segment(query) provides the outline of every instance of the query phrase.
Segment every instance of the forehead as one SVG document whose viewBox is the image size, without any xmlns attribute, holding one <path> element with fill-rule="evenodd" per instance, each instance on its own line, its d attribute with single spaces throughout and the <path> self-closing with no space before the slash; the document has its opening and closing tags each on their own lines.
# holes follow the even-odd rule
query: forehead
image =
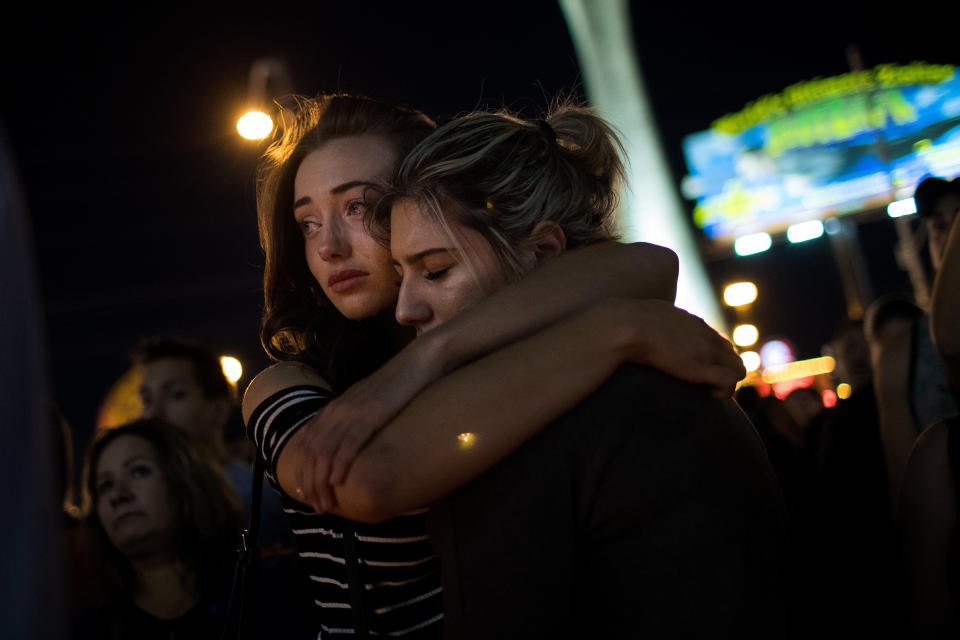
<svg viewBox="0 0 960 640">
<path fill-rule="evenodd" d="M 448 247 L 453 246 L 453 241 L 432 216 L 425 215 L 420 206 L 416 201 L 409 199 L 401 199 L 393 204 L 391 211 L 391 251 L 395 260 L 402 260 L 410 255 L 429 248 Z"/>
<path fill-rule="evenodd" d="M 932 212 L 933 216 L 951 218 L 955 216 L 960 206 L 960 194 L 953 194 L 951 193 L 943 196 L 937 200 Z"/>
<path fill-rule="evenodd" d="M 98 472 L 122 466 L 125 462 L 138 457 L 156 458 L 156 452 L 153 446 L 144 438 L 134 435 L 121 435 L 112 440 L 103 450 L 98 461 Z"/>
<path fill-rule="evenodd" d="M 193 362 L 184 358 L 160 358 L 143 364 L 143 386 L 159 386 L 171 382 L 177 382 L 183 384 L 199 384 Z"/>
<path fill-rule="evenodd" d="M 389 178 L 396 165 L 396 154 L 391 145 L 384 139 L 378 136 L 367 135 L 341 137 L 329 141 L 309 153 L 300 164 L 295 179 L 295 199 L 314 192 L 327 192 L 340 185 L 353 181 L 381 182 Z"/>
</svg>

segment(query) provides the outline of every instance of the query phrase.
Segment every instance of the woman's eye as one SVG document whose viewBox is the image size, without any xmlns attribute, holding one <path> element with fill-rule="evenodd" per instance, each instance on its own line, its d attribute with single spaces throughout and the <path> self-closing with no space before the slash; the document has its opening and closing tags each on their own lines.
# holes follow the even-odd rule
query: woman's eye
<svg viewBox="0 0 960 640">
<path fill-rule="evenodd" d="M 447 273 L 450 267 L 432 271 L 428 271 L 424 274 L 424 278 L 430 281 L 438 279 Z"/>
<path fill-rule="evenodd" d="M 301 230 L 304 236 L 308 236 L 310 235 L 319 228 L 319 225 L 315 222 L 311 220 L 303 220 L 298 223 Z"/>
<path fill-rule="evenodd" d="M 359 199 L 352 200 L 347 203 L 347 215 L 364 215 L 367 209 L 367 204 L 365 200 Z"/>
<path fill-rule="evenodd" d="M 113 484 L 112 480 L 105 480 L 98 484 L 96 488 L 98 495 L 103 494 L 108 491 L 112 488 Z"/>
<path fill-rule="evenodd" d="M 145 465 L 137 465 L 132 467 L 130 473 L 132 477 L 140 478 L 149 476 L 152 472 L 151 468 Z"/>
</svg>

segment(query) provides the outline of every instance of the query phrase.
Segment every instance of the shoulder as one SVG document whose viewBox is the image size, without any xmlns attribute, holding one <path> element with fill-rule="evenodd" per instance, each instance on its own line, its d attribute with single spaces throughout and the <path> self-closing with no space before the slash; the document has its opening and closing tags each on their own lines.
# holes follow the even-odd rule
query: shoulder
<svg viewBox="0 0 960 640">
<path fill-rule="evenodd" d="M 249 383 L 243 397 L 242 404 L 243 420 L 248 423 L 253 411 L 267 399 L 284 390 L 292 387 L 309 386 L 319 387 L 332 393 L 330 386 L 322 376 L 314 369 L 302 363 L 294 361 L 283 361 L 275 364 L 262 371 Z"/>
<path fill-rule="evenodd" d="M 938 422 L 924 431 L 916 440 L 909 456 L 901 488 L 901 517 L 921 516 L 921 512 L 931 509 L 936 513 L 940 513 L 945 509 L 951 507 L 954 497 L 952 477 L 949 456 L 949 441 L 951 436 L 950 429 L 960 429 L 960 423 Z M 960 434 L 953 434 L 953 438 L 960 437 Z"/>
<path fill-rule="evenodd" d="M 572 412 L 572 416 L 581 415 L 593 418 L 601 417 L 632 416 L 636 418 L 675 417 L 691 418 L 697 414 L 715 408 L 719 401 L 715 401 L 705 387 L 680 380 L 652 367 L 629 364 L 620 367 L 611 377 Z"/>
</svg>

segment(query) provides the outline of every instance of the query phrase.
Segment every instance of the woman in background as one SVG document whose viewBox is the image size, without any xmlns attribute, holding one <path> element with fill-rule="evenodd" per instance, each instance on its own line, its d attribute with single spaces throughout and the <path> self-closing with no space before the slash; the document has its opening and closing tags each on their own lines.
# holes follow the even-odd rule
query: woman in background
<svg viewBox="0 0 960 640">
<path fill-rule="evenodd" d="M 177 428 L 154 419 L 144 419 L 104 432 L 91 446 L 87 454 L 83 479 L 84 511 L 102 562 L 104 581 L 109 585 L 105 601 L 81 622 L 78 636 L 84 638 L 122 639 L 217 638 L 221 634 L 226 610 L 225 606 L 238 539 L 238 505 L 222 474 Z"/>
</svg>

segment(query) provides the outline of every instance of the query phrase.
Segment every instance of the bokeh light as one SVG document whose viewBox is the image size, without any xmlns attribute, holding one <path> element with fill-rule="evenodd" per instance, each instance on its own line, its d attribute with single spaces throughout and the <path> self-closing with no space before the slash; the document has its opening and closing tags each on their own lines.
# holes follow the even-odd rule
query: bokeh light
<svg viewBox="0 0 960 640">
<path fill-rule="evenodd" d="M 237 129 L 240 135 L 249 140 L 260 140 L 266 138 L 273 130 L 273 122 L 269 115 L 260 111 L 252 110 L 242 116 L 237 123 Z"/>
<path fill-rule="evenodd" d="M 236 384 L 242 376 L 243 372 L 242 364 L 237 358 L 230 356 L 221 356 L 220 361 L 224 375 L 231 384 Z"/>
<path fill-rule="evenodd" d="M 746 305 L 755 301 L 757 297 L 757 288 L 755 284 L 751 282 L 739 282 L 728 285 L 724 290 L 723 297 L 725 304 L 732 307 L 736 307 Z"/>
<path fill-rule="evenodd" d="M 852 388 L 850 384 L 846 383 L 840 383 L 836 389 L 836 394 L 838 398 L 843 399 L 848 399 L 852 392 Z"/>
<path fill-rule="evenodd" d="M 825 408 L 832 408 L 837 404 L 838 394 L 833 391 L 834 390 L 826 389 L 822 391 L 822 402 Z"/>
<path fill-rule="evenodd" d="M 772 245 L 772 238 L 767 232 L 761 232 L 737 238 L 734 244 L 735 253 L 740 256 L 746 256 L 767 251 Z"/>
<path fill-rule="evenodd" d="M 811 220 L 791 225 L 787 231 L 787 238 L 789 242 L 794 243 L 804 242 L 818 238 L 822 236 L 824 231 L 823 223 L 819 220 Z"/>
<path fill-rule="evenodd" d="M 756 371 L 760 368 L 761 362 L 759 354 L 754 351 L 744 351 L 740 356 L 748 373 Z"/>
<path fill-rule="evenodd" d="M 736 345 L 746 347 L 754 344 L 758 341 L 759 333 L 757 327 L 751 324 L 743 324 L 735 327 L 733 331 L 733 340 Z"/>
</svg>

